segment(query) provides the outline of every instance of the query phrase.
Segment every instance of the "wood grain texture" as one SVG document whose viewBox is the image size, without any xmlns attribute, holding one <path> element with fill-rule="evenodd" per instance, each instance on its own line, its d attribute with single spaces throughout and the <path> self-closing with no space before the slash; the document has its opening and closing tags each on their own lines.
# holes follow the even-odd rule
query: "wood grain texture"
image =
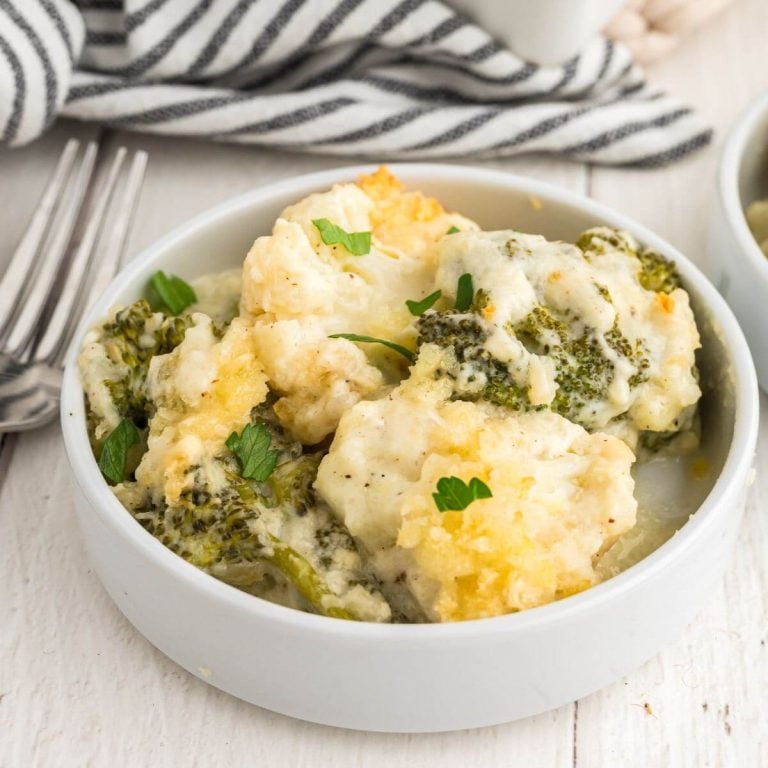
<svg viewBox="0 0 768 768">
<path fill-rule="evenodd" d="M 8 441 L 0 461 L 0 768 L 39 766 L 266 766 L 392 768 L 496 768 L 655 768 L 659 766 L 761 768 L 767 765 L 768 601 L 768 399 L 764 395 L 758 470 L 734 561 L 712 602 L 679 640 L 625 680 L 567 707 L 517 723 L 474 731 L 427 736 L 367 734 L 315 726 L 266 712 L 219 692 L 184 672 L 145 641 L 117 611 L 91 572 L 77 533 L 69 474 L 57 425 Z M 719 130 L 716 146 L 675 167 L 661 171 L 593 170 L 542 158 L 482 164 L 527 174 L 590 194 L 647 224 L 701 264 L 719 145 L 734 116 L 768 83 L 764 40 L 768 38 L 768 5 L 762 0 L 740 0 L 713 25 L 700 31 L 671 58 L 653 69 L 651 76 L 701 109 Z M 129 251 L 134 254 L 177 224 L 234 194 L 295 174 L 339 166 L 339 159 L 262 152 L 247 148 L 104 132 L 102 142 L 109 149 L 121 144 L 149 149 L 151 160 Z M 66 137 L 97 135 L 95 129 L 65 122 L 32 147 L 0 155 L 0 266 L 7 260 Z"/>
</svg>

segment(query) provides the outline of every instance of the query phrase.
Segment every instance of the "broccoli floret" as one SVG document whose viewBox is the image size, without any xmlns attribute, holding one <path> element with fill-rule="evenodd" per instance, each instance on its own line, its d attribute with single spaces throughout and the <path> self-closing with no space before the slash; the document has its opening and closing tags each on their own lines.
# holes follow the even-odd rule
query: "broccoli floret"
<svg viewBox="0 0 768 768">
<path fill-rule="evenodd" d="M 518 410 L 525 410 L 530 405 L 525 391 L 515 383 L 507 366 L 492 356 L 484 346 L 488 333 L 477 314 L 458 314 L 452 311 L 429 311 L 420 317 L 417 324 L 419 334 L 417 342 L 419 346 L 428 343 L 451 349 L 459 365 L 463 379 L 470 389 L 456 394 L 463 399 L 485 399 L 495 404 Z M 478 312 L 484 307 L 479 306 Z"/>
<path fill-rule="evenodd" d="M 579 237 L 576 242 L 577 247 L 581 249 L 586 257 L 603 254 L 617 250 L 632 256 L 637 256 L 637 245 L 632 236 L 625 232 L 605 227 L 596 227 L 585 231 Z"/>
<path fill-rule="evenodd" d="M 279 457 L 275 468 L 267 480 L 258 487 L 268 505 L 273 506 L 287 505 L 301 518 L 318 503 L 312 487 L 323 452 L 305 453 L 302 444 L 291 437 L 283 427 L 277 418 L 273 407 L 278 398 L 271 391 L 266 400 L 251 410 L 251 423 L 264 425 L 270 434 L 270 449 L 279 450 Z"/>
<path fill-rule="evenodd" d="M 560 313 L 540 304 L 520 321 L 506 328 L 507 332 L 522 343 L 529 353 L 548 357 L 554 362 L 557 391 L 549 408 L 578 423 L 589 425 L 589 414 L 582 411 L 592 403 L 608 397 L 608 389 L 614 377 L 615 369 L 613 357 L 599 340 L 594 330 L 569 313 Z M 475 378 L 480 378 L 481 387 L 456 387 L 455 396 L 464 399 L 481 399 L 518 411 L 538 410 L 545 406 L 531 404 L 526 389 L 516 381 L 507 365 L 493 357 L 484 345 L 490 333 L 478 314 L 460 315 L 449 312 L 427 312 L 418 321 L 419 336 L 417 344 L 432 343 L 451 350 L 464 373 L 463 380 L 472 384 Z M 630 386 L 635 386 L 645 380 L 649 362 L 639 341 L 635 346 L 623 335 L 617 324 L 603 336 L 610 352 L 630 360 L 637 370 L 630 380 Z M 581 329 L 575 336 L 574 329 Z"/>
<path fill-rule="evenodd" d="M 146 300 L 142 299 L 117 312 L 113 321 L 103 325 L 101 341 L 110 359 L 124 371 L 121 376 L 104 382 L 121 417 L 130 419 L 140 427 L 146 424 L 152 413 L 152 407 L 146 393 L 146 381 L 150 362 L 153 356 L 169 353 L 182 342 L 187 329 L 191 324 L 190 316 L 169 317 L 162 314 L 153 312 Z"/>
<path fill-rule="evenodd" d="M 189 489 L 182 493 L 179 501 L 170 506 L 156 505 L 147 497 L 132 509 L 134 516 L 151 533 L 176 554 L 214 576 L 237 586 L 249 587 L 280 575 L 294 587 L 316 612 L 340 618 L 353 619 L 360 618 L 340 605 L 329 585 L 332 570 L 336 584 L 340 577 L 337 559 L 342 551 L 347 586 L 361 585 L 381 599 L 377 583 L 364 571 L 354 540 L 346 529 L 316 497 L 313 487 L 322 453 L 303 454 L 301 444 L 291 439 L 280 426 L 270 405 L 263 405 L 253 409 L 252 422 L 266 425 L 272 437 L 271 445 L 280 451 L 278 463 L 270 477 L 263 483 L 245 479 L 239 473 L 239 464 L 228 450 L 216 457 L 214 476 L 227 478 L 212 485 L 203 467 L 189 467 Z M 298 517 L 304 521 L 294 543 L 292 529 Z M 358 569 L 350 571 L 349 553 L 357 557 Z M 315 543 L 307 548 L 306 532 L 313 537 Z"/>
<path fill-rule="evenodd" d="M 334 596 L 324 578 L 304 556 L 268 531 L 262 520 L 265 508 L 258 496 L 247 483 L 233 481 L 231 485 L 214 495 L 199 491 L 190 491 L 177 505 L 163 510 L 153 509 L 137 510 L 134 515 L 145 528 L 178 555 L 194 565 L 225 581 L 231 580 L 237 584 L 242 583 L 244 570 L 252 569 L 262 579 L 264 565 L 272 566 L 291 582 L 307 601 L 319 612 L 338 618 L 353 619 L 358 618 L 347 610 L 326 601 Z"/>
<path fill-rule="evenodd" d="M 567 327 L 564 322 L 554 317 L 550 310 L 540 305 L 533 309 L 531 313 L 511 328 L 513 334 L 525 345 L 528 350 L 537 354 L 548 354 L 550 348 L 565 343 L 568 337 Z"/>
<path fill-rule="evenodd" d="M 658 432 L 644 431 L 640 433 L 639 442 L 640 447 L 651 453 L 655 453 L 659 452 L 668 446 L 680 433 L 677 431 Z"/>
<path fill-rule="evenodd" d="M 488 332 L 476 314 L 460 314 L 450 310 L 446 311 L 439 311 L 430 310 L 423 314 L 417 322 L 418 334 L 417 344 L 434 343 L 444 347 L 454 347 L 459 362 L 472 358 L 475 348 L 481 348 L 488 336 Z"/>
<path fill-rule="evenodd" d="M 351 612 L 327 600 L 334 596 L 327 582 L 327 572 L 332 565 L 335 542 L 342 539 L 346 548 L 354 550 L 355 545 L 350 535 L 323 510 L 305 508 L 303 515 L 317 515 L 316 537 L 320 557 L 305 555 L 269 529 L 274 518 L 272 500 L 265 499 L 250 483 L 228 471 L 228 484 L 214 493 L 204 484 L 185 492 L 178 503 L 168 507 L 159 507 L 148 503 L 132 512 L 142 525 L 172 551 L 194 565 L 216 577 L 239 586 L 257 583 L 264 578 L 264 565 L 271 566 L 293 585 L 317 612 L 340 618 L 356 619 Z M 279 511 L 286 515 L 296 514 L 289 503 L 283 503 Z M 376 588 L 362 575 L 354 582 L 367 585 L 371 590 Z M 228 467 L 227 459 L 222 459 L 223 466 Z"/>
<path fill-rule="evenodd" d="M 638 274 L 638 280 L 644 289 L 656 292 L 670 293 L 677 288 L 681 287 L 681 280 L 674 263 L 664 257 L 660 254 L 649 249 L 644 249 L 636 255 L 642 265 Z"/>
<path fill-rule="evenodd" d="M 627 233 L 605 227 L 597 227 L 586 231 L 580 235 L 576 243 L 587 259 L 615 251 L 619 251 L 638 259 L 640 263 L 638 279 L 643 288 L 656 292 L 669 293 L 682 285 L 674 263 L 650 248 L 640 248 L 631 236 Z"/>
<path fill-rule="evenodd" d="M 659 304 L 657 292 L 674 290 L 680 282 L 672 262 L 641 246 L 628 234 L 601 226 L 582 233 L 576 245 L 547 243 L 543 237 L 504 232 L 475 234 L 478 245 L 441 254 L 446 268 L 439 280 L 442 289 L 449 274 L 472 274 L 478 289 L 467 312 L 429 310 L 417 319 L 418 344 L 432 343 L 450 352 L 433 376 L 450 382 L 454 399 L 483 400 L 517 411 L 549 409 L 590 430 L 608 429 L 633 446 L 641 429 L 655 427 L 668 428 L 675 414 L 674 397 L 661 397 L 658 408 L 651 407 L 642 418 L 642 407 L 654 394 L 647 382 L 665 377 L 670 352 L 657 342 L 664 320 L 684 333 L 685 316 L 656 319 L 653 310 L 671 312 L 676 304 L 664 301 Z M 686 379 L 669 383 L 669 391 L 679 390 L 686 398 L 694 390 Z"/>
<path fill-rule="evenodd" d="M 317 501 L 312 485 L 323 453 L 318 452 L 313 454 L 307 454 L 279 463 L 267 481 L 268 488 L 264 491 L 276 505 L 289 505 L 298 516 L 303 516 L 316 505 Z"/>
<path fill-rule="evenodd" d="M 608 387 L 613 379 L 614 369 L 613 365 L 604 354 L 599 344 L 594 337 L 586 334 L 578 338 L 568 341 L 556 350 L 554 354 L 557 369 L 556 380 L 558 387 L 552 406 L 553 410 L 574 421 L 579 421 L 579 411 L 591 401 L 597 400 L 606 396 Z"/>
<path fill-rule="evenodd" d="M 321 566 L 329 569 L 333 563 L 334 556 L 341 550 L 356 552 L 357 547 L 351 535 L 345 525 L 335 518 L 330 517 L 315 531 L 315 540 L 317 544 Z M 371 580 L 361 577 L 353 582 L 371 588 Z"/>
<path fill-rule="evenodd" d="M 498 365 L 488 378 L 488 382 L 482 391 L 481 397 L 494 404 L 514 410 L 522 411 L 539 408 L 530 405 L 526 391 L 517 385 L 503 366 Z"/>
<path fill-rule="evenodd" d="M 572 336 L 565 321 L 554 316 L 553 311 L 538 305 L 528 316 L 514 326 L 513 333 L 534 354 L 549 356 L 555 363 L 558 388 L 551 409 L 572 420 L 579 421 L 579 411 L 591 402 L 607 397 L 609 386 L 614 376 L 614 364 L 596 337 L 592 329 L 585 327 L 582 335 Z M 650 363 L 642 350 L 642 344 L 632 345 L 616 324 L 604 336 L 606 344 L 618 355 L 631 361 L 638 371 L 630 380 L 630 386 L 635 386 L 645 379 L 645 372 Z"/>
</svg>

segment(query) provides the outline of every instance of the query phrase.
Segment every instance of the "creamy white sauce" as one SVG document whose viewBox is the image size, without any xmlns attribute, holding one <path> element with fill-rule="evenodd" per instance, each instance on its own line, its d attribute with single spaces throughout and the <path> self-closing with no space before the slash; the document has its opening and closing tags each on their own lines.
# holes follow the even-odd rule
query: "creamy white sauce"
<svg viewBox="0 0 768 768">
<path fill-rule="evenodd" d="M 602 557 L 596 569 L 602 578 L 609 578 L 637 563 L 671 538 L 690 518 L 699 508 L 711 490 L 715 479 L 715 463 L 703 452 L 698 450 L 687 456 L 659 456 L 636 464 L 633 471 L 635 479 L 635 497 L 638 502 L 637 522 L 635 526 L 620 537 L 617 541 Z"/>
</svg>

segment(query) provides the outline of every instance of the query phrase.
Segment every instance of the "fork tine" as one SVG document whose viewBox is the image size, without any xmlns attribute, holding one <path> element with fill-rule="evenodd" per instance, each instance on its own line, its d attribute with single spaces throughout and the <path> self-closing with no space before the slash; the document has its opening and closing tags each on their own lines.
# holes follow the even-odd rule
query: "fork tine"
<svg viewBox="0 0 768 768">
<path fill-rule="evenodd" d="M 75 248 L 74 254 L 69 261 L 68 269 L 64 283 L 44 332 L 37 345 L 33 356 L 33 360 L 52 362 L 59 356 L 78 320 L 82 309 L 82 298 L 95 248 L 106 219 L 106 214 L 114 193 L 120 171 L 127 152 L 122 146 L 116 153 L 106 178 L 96 196 L 96 204 L 88 217 L 88 221 L 81 238 L 72 244 Z"/>
<path fill-rule="evenodd" d="M 77 140 L 70 138 L 61 154 L 53 175 L 43 194 L 27 229 L 4 273 L 0 286 L 0 339 L 10 327 L 10 322 L 20 305 L 19 299 L 40 250 L 41 245 L 49 230 L 62 197 L 62 190 L 69 178 L 79 145 Z"/>
<path fill-rule="evenodd" d="M 6 339 L 3 345 L 4 350 L 13 357 L 21 357 L 27 350 L 35 335 L 38 321 L 57 278 L 62 259 L 66 252 L 94 169 L 98 148 L 96 142 L 89 142 L 72 191 L 63 204 L 64 208 L 50 239 L 45 245 L 34 269 L 27 276 L 23 305 L 17 315 L 11 322 L 11 330 L 5 329 Z"/>
<path fill-rule="evenodd" d="M 135 153 L 118 209 L 123 215 L 116 215 L 111 227 L 106 235 L 104 244 L 100 248 L 104 255 L 99 261 L 98 270 L 94 279 L 84 308 L 88 308 L 103 291 L 122 265 L 127 236 L 136 213 L 148 157 L 145 151 L 140 150 Z"/>
</svg>

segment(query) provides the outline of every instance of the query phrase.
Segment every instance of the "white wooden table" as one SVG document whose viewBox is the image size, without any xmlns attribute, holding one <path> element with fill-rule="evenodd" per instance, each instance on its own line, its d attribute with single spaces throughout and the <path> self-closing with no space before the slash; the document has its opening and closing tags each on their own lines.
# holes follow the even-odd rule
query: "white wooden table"
<svg viewBox="0 0 768 768">
<path fill-rule="evenodd" d="M 603 768 L 653 768 L 667 766 L 762 768 L 768 765 L 768 422 L 764 412 L 755 484 L 735 557 L 720 588 L 685 634 L 642 668 L 610 687 L 558 710 L 510 725 L 442 735 L 380 735 L 323 728 L 266 712 L 212 689 L 176 666 L 139 635 L 112 604 L 89 567 L 75 525 L 69 473 L 57 424 L 5 442 L 0 450 L 0 768 L 43 766 L 298 766 L 418 768 L 425 767 Z M 649 75 L 698 107 L 718 129 L 717 144 L 679 166 L 652 172 L 592 168 L 544 159 L 509 160 L 487 164 L 558 183 L 614 206 L 656 230 L 696 261 L 702 260 L 718 150 L 731 120 L 768 84 L 768 4 L 763 0 L 740 0 L 721 18 L 686 43 L 673 57 L 652 69 Z M 338 160 L 122 134 L 74 124 L 62 124 L 32 147 L 0 155 L 0 265 L 8 259 L 66 136 L 93 137 L 112 148 L 124 143 L 149 149 L 149 170 L 130 250 L 134 254 L 176 224 L 230 196 L 277 179 L 338 165 Z"/>
</svg>

